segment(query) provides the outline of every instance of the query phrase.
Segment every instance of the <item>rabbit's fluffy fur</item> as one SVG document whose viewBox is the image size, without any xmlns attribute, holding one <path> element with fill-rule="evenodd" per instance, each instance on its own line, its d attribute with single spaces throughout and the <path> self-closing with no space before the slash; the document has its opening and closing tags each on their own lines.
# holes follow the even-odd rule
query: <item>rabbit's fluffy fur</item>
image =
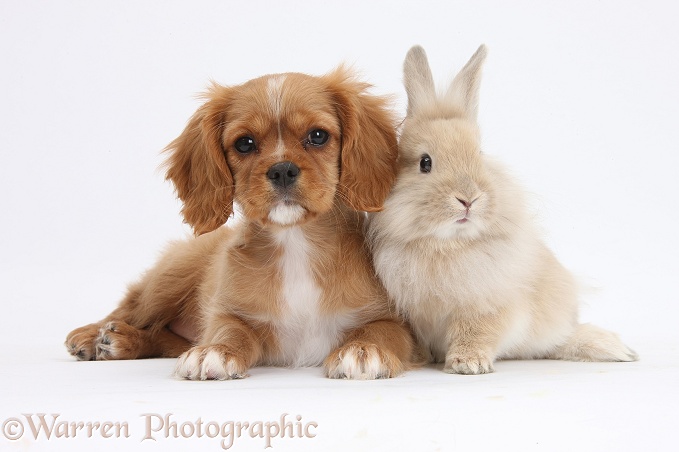
<svg viewBox="0 0 679 452">
<path fill-rule="evenodd" d="M 403 124 L 399 146 L 400 172 L 382 211 L 372 214 L 369 229 L 377 271 L 401 313 L 411 322 L 422 346 L 430 352 L 430 361 L 445 362 L 444 370 L 451 373 L 474 374 L 492 372 L 494 360 L 505 358 L 529 359 L 548 358 L 581 361 L 634 361 L 638 356 L 622 343 L 615 334 L 591 325 L 578 323 L 577 289 L 574 279 L 542 242 L 525 208 L 522 191 L 501 166 L 481 152 L 479 131 L 476 119 L 481 68 L 487 52 L 482 45 L 455 78 L 445 95 L 437 96 L 425 51 L 417 45 L 407 55 L 404 66 L 404 81 L 408 97 L 408 114 Z"/>
</svg>

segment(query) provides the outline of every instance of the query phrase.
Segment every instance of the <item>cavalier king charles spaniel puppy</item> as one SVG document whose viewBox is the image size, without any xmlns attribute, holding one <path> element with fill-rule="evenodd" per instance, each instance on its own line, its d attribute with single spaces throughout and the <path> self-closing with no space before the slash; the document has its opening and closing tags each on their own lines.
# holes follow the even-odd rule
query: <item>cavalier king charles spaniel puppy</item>
<svg viewBox="0 0 679 452">
<path fill-rule="evenodd" d="M 171 245 L 157 263 L 129 288 L 118 308 L 102 321 L 73 330 L 65 342 L 70 353 L 81 360 L 98 360 L 179 357 L 175 372 L 178 377 L 195 380 L 243 378 L 251 367 L 261 365 L 298 367 L 323 365 L 328 378 L 374 379 L 396 376 L 418 361 L 418 353 L 409 327 L 398 318 L 374 270 L 364 236 L 364 212 L 379 210 L 395 179 L 397 156 L 395 121 L 384 99 L 367 93 L 369 85 L 357 81 L 348 70 L 342 67 L 320 78 L 296 73 L 263 76 L 238 86 L 226 87 L 214 84 L 180 136 L 168 146 L 167 174 L 183 203 L 182 214 L 197 236 Z M 224 225 L 232 215 L 234 202 L 241 208 L 242 216 Z"/>
</svg>

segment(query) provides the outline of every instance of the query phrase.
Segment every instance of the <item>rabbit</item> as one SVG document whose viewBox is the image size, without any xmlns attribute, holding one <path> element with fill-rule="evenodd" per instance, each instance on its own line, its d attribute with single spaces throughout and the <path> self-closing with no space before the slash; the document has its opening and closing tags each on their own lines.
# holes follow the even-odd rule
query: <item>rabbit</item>
<svg viewBox="0 0 679 452">
<path fill-rule="evenodd" d="M 483 44 L 455 77 L 446 93 L 437 95 L 425 51 L 418 45 L 409 50 L 404 63 L 404 80 L 408 103 L 399 141 L 399 173 L 382 211 L 371 214 L 368 230 L 376 270 L 398 310 L 411 324 L 430 362 L 444 362 L 444 372 L 460 374 L 481 374 L 494 372 L 494 362 L 499 359 L 558 359 L 574 361 L 635 361 L 639 356 L 620 341 L 616 334 L 592 325 L 578 323 L 578 292 L 575 279 L 559 262 L 541 240 L 526 207 L 522 190 L 501 165 L 481 151 L 477 115 L 481 69 L 487 53 Z"/>
</svg>

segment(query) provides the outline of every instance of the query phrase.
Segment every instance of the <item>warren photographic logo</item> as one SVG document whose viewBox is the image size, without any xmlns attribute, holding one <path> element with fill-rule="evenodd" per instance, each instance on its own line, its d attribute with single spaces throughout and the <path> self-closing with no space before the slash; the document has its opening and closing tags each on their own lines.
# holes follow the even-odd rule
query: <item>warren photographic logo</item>
<svg viewBox="0 0 679 452">
<path fill-rule="evenodd" d="M 260 440 L 264 449 L 274 448 L 274 440 L 286 438 L 293 439 L 311 439 L 316 436 L 318 425 L 315 421 L 304 421 L 301 415 L 294 416 L 284 413 L 277 420 L 263 421 L 206 421 L 199 417 L 194 421 L 177 420 L 173 413 L 164 414 L 148 413 L 139 416 L 139 420 L 132 425 L 127 421 L 112 422 L 108 421 L 73 421 L 62 418 L 61 414 L 34 413 L 5 419 L 2 425 L 2 434 L 7 440 L 12 441 L 29 438 L 37 441 L 42 439 L 60 441 L 78 438 L 125 439 L 138 436 L 142 443 L 164 441 L 177 439 L 206 438 L 218 440 L 222 449 L 229 450 L 239 439 Z"/>
</svg>

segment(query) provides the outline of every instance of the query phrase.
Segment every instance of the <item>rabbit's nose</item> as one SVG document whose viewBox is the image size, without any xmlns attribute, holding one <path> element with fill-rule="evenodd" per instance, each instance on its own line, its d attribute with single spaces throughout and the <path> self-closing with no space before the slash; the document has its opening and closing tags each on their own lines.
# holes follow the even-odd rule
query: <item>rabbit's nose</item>
<svg viewBox="0 0 679 452">
<path fill-rule="evenodd" d="M 457 197 L 456 198 L 462 205 L 468 209 L 470 208 L 473 202 L 473 201 L 470 202 Z"/>
<path fill-rule="evenodd" d="M 472 207 L 472 205 L 482 196 L 480 195 L 475 197 L 469 201 L 468 199 L 470 198 L 466 198 L 456 197 L 456 200 L 462 204 L 468 212 Z"/>
</svg>

